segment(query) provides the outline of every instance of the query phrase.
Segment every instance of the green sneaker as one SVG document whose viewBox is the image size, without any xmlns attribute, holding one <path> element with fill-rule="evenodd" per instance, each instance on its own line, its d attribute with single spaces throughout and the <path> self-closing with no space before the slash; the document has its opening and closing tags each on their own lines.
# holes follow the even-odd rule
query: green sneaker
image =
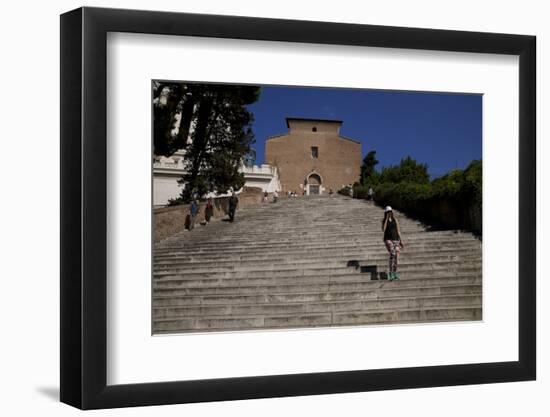
<svg viewBox="0 0 550 417">
<path fill-rule="evenodd" d="M 394 279 L 394 280 L 398 280 L 400 279 L 399 274 L 400 273 L 395 272 L 393 273 Z"/>
<path fill-rule="evenodd" d="M 394 272 L 389 272 L 388 275 L 388 280 L 392 281 L 393 279 L 394 281 Z"/>
</svg>

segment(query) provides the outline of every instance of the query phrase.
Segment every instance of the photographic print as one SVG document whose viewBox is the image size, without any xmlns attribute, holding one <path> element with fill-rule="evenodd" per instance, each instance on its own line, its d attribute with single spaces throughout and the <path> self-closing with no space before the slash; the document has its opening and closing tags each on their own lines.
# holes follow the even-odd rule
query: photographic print
<svg viewBox="0 0 550 417">
<path fill-rule="evenodd" d="M 482 94 L 472 94 L 239 84 L 152 80 L 152 177 L 153 225 L 152 320 L 154 334 L 327 327 L 470 321 L 482 320 Z"/>
<path fill-rule="evenodd" d="M 60 78 L 61 117 L 60 400 L 81 409 L 90 409 L 436 387 L 536 380 L 536 37 L 524 35 L 263 18 L 84 7 L 61 15 Z M 385 355 L 364 355 L 373 335 Z"/>
</svg>

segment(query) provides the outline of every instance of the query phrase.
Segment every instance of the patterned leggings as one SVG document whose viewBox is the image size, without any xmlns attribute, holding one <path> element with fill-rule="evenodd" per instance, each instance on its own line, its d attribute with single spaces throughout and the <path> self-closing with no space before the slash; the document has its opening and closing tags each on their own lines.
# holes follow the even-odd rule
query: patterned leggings
<svg viewBox="0 0 550 417">
<path fill-rule="evenodd" d="M 390 255 L 389 260 L 389 271 L 392 272 L 397 272 L 398 258 L 400 251 L 400 241 L 398 240 L 386 240 L 385 243 L 387 249 Z"/>
</svg>

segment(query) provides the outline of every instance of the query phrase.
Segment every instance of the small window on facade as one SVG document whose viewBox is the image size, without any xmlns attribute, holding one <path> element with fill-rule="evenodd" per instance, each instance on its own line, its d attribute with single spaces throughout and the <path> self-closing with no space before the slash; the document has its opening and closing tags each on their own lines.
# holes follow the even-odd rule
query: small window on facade
<svg viewBox="0 0 550 417">
<path fill-rule="evenodd" d="M 318 147 L 311 147 L 311 155 L 313 159 L 317 159 L 318 157 Z"/>
<path fill-rule="evenodd" d="M 312 131 L 315 132 L 317 131 L 317 128 L 316 127 L 312 127 Z"/>
</svg>

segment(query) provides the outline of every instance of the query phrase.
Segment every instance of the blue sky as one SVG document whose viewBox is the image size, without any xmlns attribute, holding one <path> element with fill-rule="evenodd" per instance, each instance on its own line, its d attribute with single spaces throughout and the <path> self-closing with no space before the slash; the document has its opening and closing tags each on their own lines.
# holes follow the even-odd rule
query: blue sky
<svg viewBox="0 0 550 417">
<path fill-rule="evenodd" d="M 264 143 L 268 136 L 287 132 L 285 117 L 299 117 L 343 120 L 340 134 L 361 141 L 363 157 L 369 150 L 377 150 L 378 168 L 398 164 L 401 158 L 410 156 L 420 162 L 428 164 L 428 171 L 432 177 L 440 176 L 454 168 L 464 169 L 472 159 L 482 159 L 482 95 L 349 89 L 267 86 L 262 88 L 260 100 L 248 107 L 255 119 L 252 127 L 255 134 L 256 164 L 264 163 Z"/>
</svg>

